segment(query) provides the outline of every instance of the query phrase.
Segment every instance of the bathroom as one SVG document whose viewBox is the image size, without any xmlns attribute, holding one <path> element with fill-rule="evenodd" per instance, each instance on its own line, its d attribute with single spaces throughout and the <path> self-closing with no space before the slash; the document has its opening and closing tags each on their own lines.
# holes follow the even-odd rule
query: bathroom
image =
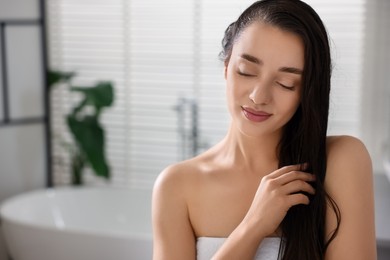
<svg viewBox="0 0 390 260">
<path fill-rule="evenodd" d="M 224 90 L 223 65 L 218 58 L 224 28 L 252 1 L 223 0 L 208 1 L 198 0 L 107 0 L 0 0 L 1 39 L 0 90 L 0 203 L 14 196 L 51 187 L 66 188 L 71 186 L 72 180 L 69 153 L 62 143 L 72 141 L 64 117 L 80 99 L 79 94 L 69 91 L 66 82 L 46 91 L 43 71 L 50 69 L 77 73 L 71 83 L 76 86 L 90 85 L 99 80 L 111 81 L 115 91 L 113 105 L 101 111 L 101 121 L 106 133 L 106 152 L 111 174 L 109 180 L 95 175 L 91 169 L 86 168 L 83 174 L 84 186 L 91 187 L 135 190 L 145 194 L 134 202 L 136 207 L 144 207 L 147 214 L 152 186 L 159 172 L 169 164 L 188 158 L 203 151 L 217 142 L 224 136 L 229 123 Z M 390 2 L 386 0 L 341 0 L 337 1 L 307 0 L 323 18 L 330 34 L 334 64 L 329 130 L 329 134 L 346 134 L 358 137 L 364 141 L 372 157 L 376 183 L 376 217 L 379 259 L 390 259 L 389 216 L 390 194 L 390 185 L 385 176 L 386 160 L 390 160 L 390 105 L 388 101 L 390 96 L 388 63 L 390 59 L 390 41 L 389 22 Z M 0 260 L 9 260 L 9 254 L 4 237 L 0 233 Z"/>
</svg>

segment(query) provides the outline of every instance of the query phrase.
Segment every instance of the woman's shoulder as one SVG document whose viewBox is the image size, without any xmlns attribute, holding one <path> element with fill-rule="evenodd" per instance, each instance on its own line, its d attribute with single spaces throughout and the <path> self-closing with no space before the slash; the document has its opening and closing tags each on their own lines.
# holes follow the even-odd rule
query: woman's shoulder
<svg viewBox="0 0 390 260">
<path fill-rule="evenodd" d="M 194 163 L 192 159 L 190 160 L 182 161 L 169 165 L 160 172 L 156 180 L 154 185 L 154 189 L 161 188 L 165 187 L 170 190 L 174 189 L 175 190 L 183 186 L 188 180 L 192 176 L 193 176 L 196 171 L 197 166 Z"/>
<path fill-rule="evenodd" d="M 358 138 L 351 136 L 347 136 L 329 136 L 327 139 L 327 166 L 326 183 L 331 184 L 335 184 L 336 182 L 354 179 L 351 181 L 361 181 L 368 178 L 372 175 L 372 165 L 370 156 L 363 142 Z"/>
<path fill-rule="evenodd" d="M 363 142 L 359 139 L 355 137 L 346 135 L 340 136 L 327 136 L 327 152 L 328 164 L 334 162 L 342 161 L 346 162 L 351 160 L 356 162 L 356 160 L 360 159 L 364 159 L 364 162 L 367 162 L 370 158 L 369 154 Z"/>
<path fill-rule="evenodd" d="M 371 160 L 368 152 L 362 141 L 357 138 L 349 136 L 334 136 L 327 139 L 327 166 L 324 187 L 332 202 L 327 204 L 330 210 L 327 210 L 326 227 L 326 232 L 328 239 L 332 236 L 339 224 L 336 238 L 330 243 L 326 253 L 326 259 L 344 259 L 347 254 L 350 258 L 348 259 L 373 259 L 371 256 L 375 255 L 375 239 L 374 206 L 373 177 Z M 349 251 L 341 250 L 347 244 L 350 249 Z"/>
<path fill-rule="evenodd" d="M 327 147 L 330 148 L 334 147 L 341 144 L 341 146 L 343 146 L 347 145 L 348 147 L 352 145 L 353 146 L 361 146 L 362 148 L 364 147 L 364 143 L 358 138 L 353 136 L 347 135 L 334 135 L 332 136 L 327 136 Z"/>
<path fill-rule="evenodd" d="M 211 164 L 211 160 L 207 154 L 202 154 L 193 158 L 171 164 L 161 171 L 157 178 L 155 182 L 155 188 L 162 186 L 171 189 L 175 190 L 182 189 L 183 191 L 187 190 L 188 191 L 191 187 L 195 187 L 197 183 L 201 180 L 201 178 L 209 169 Z"/>
</svg>

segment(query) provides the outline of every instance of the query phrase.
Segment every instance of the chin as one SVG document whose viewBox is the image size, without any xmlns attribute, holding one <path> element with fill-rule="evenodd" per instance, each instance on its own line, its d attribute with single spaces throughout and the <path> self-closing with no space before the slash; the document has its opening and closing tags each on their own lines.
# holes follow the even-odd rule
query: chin
<svg viewBox="0 0 390 260">
<path fill-rule="evenodd" d="M 237 118 L 237 117 L 233 119 L 234 123 L 233 122 L 233 127 L 235 127 L 237 132 L 245 136 L 253 138 L 269 138 L 272 136 L 276 136 L 274 135 L 280 136 L 282 132 L 282 127 L 277 126 L 276 124 L 269 119 L 267 119 L 271 121 L 266 122 L 257 123 L 251 122 L 241 116 L 241 117 Z"/>
<path fill-rule="evenodd" d="M 270 135 L 270 132 L 265 129 L 262 127 L 250 124 L 249 122 L 241 122 L 237 124 L 235 124 L 235 125 L 239 133 L 245 136 L 253 138 L 259 138 Z"/>
</svg>

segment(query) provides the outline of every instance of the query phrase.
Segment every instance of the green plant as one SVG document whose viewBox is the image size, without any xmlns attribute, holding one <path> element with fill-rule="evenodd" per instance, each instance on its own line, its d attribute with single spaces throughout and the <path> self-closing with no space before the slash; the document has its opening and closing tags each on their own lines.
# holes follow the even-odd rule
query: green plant
<svg viewBox="0 0 390 260">
<path fill-rule="evenodd" d="M 84 96 L 81 100 L 66 117 L 66 123 L 72 135 L 75 144 L 64 144 L 70 153 L 71 160 L 72 182 L 75 186 L 83 184 L 83 171 L 86 166 L 90 166 L 96 175 L 108 179 L 110 178 L 110 169 L 105 154 L 105 133 L 103 128 L 100 123 L 100 116 L 103 108 L 109 107 L 113 104 L 114 98 L 114 93 L 112 83 L 108 82 L 99 82 L 90 87 L 80 86 L 72 86 L 71 80 L 76 74 L 57 71 L 48 71 L 48 84 L 51 88 L 61 82 L 66 83 L 69 87 L 70 91 L 79 92 Z"/>
</svg>

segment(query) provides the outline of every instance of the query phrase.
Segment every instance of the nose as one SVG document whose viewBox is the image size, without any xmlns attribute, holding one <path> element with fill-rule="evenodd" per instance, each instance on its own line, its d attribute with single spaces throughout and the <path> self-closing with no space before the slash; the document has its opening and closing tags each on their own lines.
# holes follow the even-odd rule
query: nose
<svg viewBox="0 0 390 260">
<path fill-rule="evenodd" d="M 256 105 L 265 105 L 270 103 L 272 98 L 270 84 L 263 82 L 264 83 L 259 83 L 254 86 L 251 91 L 249 95 L 249 99 Z"/>
</svg>

